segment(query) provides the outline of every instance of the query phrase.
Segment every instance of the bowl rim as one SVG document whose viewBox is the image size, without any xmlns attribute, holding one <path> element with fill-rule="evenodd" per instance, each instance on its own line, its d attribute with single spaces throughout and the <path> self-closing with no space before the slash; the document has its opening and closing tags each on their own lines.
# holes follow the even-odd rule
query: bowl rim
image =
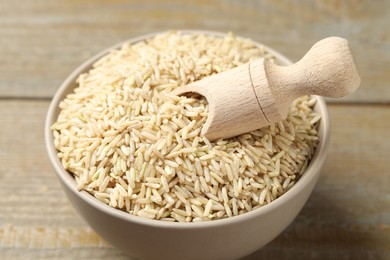
<svg viewBox="0 0 390 260">
<path fill-rule="evenodd" d="M 54 146 L 51 126 L 57 118 L 59 109 L 58 107 L 59 103 L 64 97 L 69 90 L 68 88 L 72 85 L 80 74 L 90 69 L 93 63 L 113 50 L 120 48 L 124 44 L 134 44 L 151 38 L 157 35 L 173 31 L 171 30 L 151 33 L 131 38 L 107 48 L 93 56 L 76 68 L 64 81 L 54 95 L 50 104 L 46 117 L 44 129 L 46 150 L 52 165 L 58 177 L 67 188 L 86 203 L 98 210 L 119 219 L 137 224 L 161 228 L 190 229 L 207 228 L 221 226 L 250 220 L 266 213 L 287 203 L 292 198 L 309 184 L 315 178 L 319 175 L 322 166 L 325 160 L 330 138 L 330 126 L 329 117 L 324 99 L 319 96 L 315 96 L 317 102 L 316 106 L 318 111 L 321 115 L 321 121 L 319 127 L 320 141 L 306 170 L 293 187 L 284 194 L 270 203 L 256 209 L 237 216 L 227 218 L 201 222 L 172 222 L 143 218 L 109 206 L 95 198 L 85 190 L 77 191 L 75 180 L 70 173 L 63 169 L 62 165 L 57 155 L 57 151 Z M 284 65 L 289 65 L 293 63 L 290 60 L 280 53 L 269 47 L 259 42 L 252 40 L 256 46 L 263 46 L 265 50 L 273 55 Z M 220 37 L 226 36 L 226 33 L 206 30 L 176 30 L 183 34 L 202 34 Z M 242 39 L 249 39 L 246 37 L 236 36 Z"/>
</svg>

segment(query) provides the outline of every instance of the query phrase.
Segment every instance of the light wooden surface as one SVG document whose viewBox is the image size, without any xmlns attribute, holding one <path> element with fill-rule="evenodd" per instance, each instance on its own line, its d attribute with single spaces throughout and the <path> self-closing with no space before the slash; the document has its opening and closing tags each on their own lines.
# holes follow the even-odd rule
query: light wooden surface
<svg viewBox="0 0 390 260">
<path fill-rule="evenodd" d="M 353 101 L 388 102 L 390 98 L 390 89 L 383 83 L 390 82 L 390 74 L 388 68 L 390 57 L 390 0 L 371 1 L 367 0 L 321 0 L 317 1 L 267 0 L 192 0 L 188 1 L 172 0 L 150 0 L 136 1 L 114 0 L 58 0 L 54 1 L 46 0 L 0 0 L 0 38 L 1 64 L 0 92 L 3 96 L 16 97 L 51 97 L 63 79 L 78 65 L 93 54 L 116 43 L 141 34 L 170 29 L 203 29 L 223 31 L 232 31 L 240 35 L 250 37 L 274 48 L 296 61 L 317 41 L 328 36 L 340 36 L 348 39 L 356 56 L 364 87 L 346 100 Z"/>
<path fill-rule="evenodd" d="M 140 34 L 169 29 L 206 29 L 224 31 L 231 30 L 241 35 L 251 37 L 273 47 L 294 60 L 299 59 L 313 43 L 322 38 L 332 35 L 342 36 L 350 41 L 362 79 L 361 88 L 351 97 L 329 104 L 332 134 L 329 154 L 317 186 L 304 209 L 286 231 L 264 248 L 244 259 L 390 259 L 390 253 L 390 73 L 390 1 L 349 0 L 295 1 L 218 0 L 184 1 L 116 1 L 91 0 L 75 1 L 63 0 L 51 1 L 47 0 L 25 1 L 0 0 L 0 242 L 0 259 L 127 259 L 125 255 L 113 248 L 96 235 L 75 212 L 62 191 L 47 158 L 43 137 L 43 122 L 51 97 L 65 77 L 84 60 L 105 47 Z"/>
</svg>

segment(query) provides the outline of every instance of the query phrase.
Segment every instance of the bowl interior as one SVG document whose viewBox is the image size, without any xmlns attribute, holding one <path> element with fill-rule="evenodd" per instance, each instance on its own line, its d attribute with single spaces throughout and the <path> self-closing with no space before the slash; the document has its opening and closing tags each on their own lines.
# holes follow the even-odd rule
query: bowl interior
<svg viewBox="0 0 390 260">
<path fill-rule="evenodd" d="M 241 215 L 228 218 L 202 222 L 181 223 L 175 222 L 174 223 L 138 217 L 111 207 L 96 199 L 86 191 L 78 191 L 76 187 L 76 182 L 70 173 L 63 169 L 62 165 L 57 156 L 57 152 L 53 143 L 54 138 L 50 127 L 56 120 L 60 112 L 58 105 L 77 86 L 76 81 L 79 75 L 90 70 L 95 62 L 102 57 L 106 55 L 111 51 L 119 48 L 125 43 L 133 44 L 153 37 L 158 33 L 154 33 L 131 39 L 113 46 L 99 53 L 88 60 L 81 65 L 64 81 L 59 89 L 54 96 L 49 108 L 45 124 L 45 142 L 49 157 L 56 172 L 61 181 L 81 199 L 102 211 L 113 216 L 130 221 L 151 226 L 186 228 L 194 228 L 198 226 L 222 225 L 233 222 L 255 217 L 283 204 L 288 202 L 289 198 L 305 187 L 312 179 L 317 177 L 319 173 L 326 156 L 326 152 L 329 142 L 329 120 L 325 102 L 323 98 L 316 96 L 317 101 L 314 110 L 321 115 L 321 119 L 318 130 L 320 141 L 310 162 L 305 173 L 304 173 L 293 187 L 280 197 L 270 203 L 259 208 Z M 276 62 L 281 65 L 289 65 L 293 63 L 284 56 L 271 48 L 260 44 L 270 53 L 276 57 Z M 182 32 L 185 34 L 195 34 L 199 33 L 223 37 L 224 33 L 205 31 L 187 30 Z"/>
</svg>

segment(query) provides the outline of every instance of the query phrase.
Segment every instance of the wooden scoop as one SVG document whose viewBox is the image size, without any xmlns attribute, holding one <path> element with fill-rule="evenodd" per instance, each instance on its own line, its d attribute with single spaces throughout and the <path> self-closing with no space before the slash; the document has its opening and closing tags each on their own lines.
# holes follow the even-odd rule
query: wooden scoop
<svg viewBox="0 0 390 260">
<path fill-rule="evenodd" d="M 227 138 L 243 134 L 280 121 L 286 118 L 290 104 L 295 99 L 303 95 L 319 95 L 332 98 L 345 96 L 356 90 L 361 81 L 347 40 L 336 37 L 330 37 L 317 42 L 299 62 L 289 66 L 279 66 L 266 59 L 260 59 L 203 79 L 182 87 L 177 88 L 173 93 L 179 95 L 191 92 L 200 94 L 208 100 L 209 106 L 209 116 L 200 133 L 212 141 L 221 138 Z"/>
</svg>

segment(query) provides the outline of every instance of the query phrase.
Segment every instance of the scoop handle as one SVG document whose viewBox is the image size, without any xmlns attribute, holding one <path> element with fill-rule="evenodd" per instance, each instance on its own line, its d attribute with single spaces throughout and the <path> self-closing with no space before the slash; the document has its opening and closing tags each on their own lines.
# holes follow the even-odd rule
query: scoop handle
<svg viewBox="0 0 390 260">
<path fill-rule="evenodd" d="M 330 37 L 317 42 L 306 54 L 301 60 L 294 64 L 289 66 L 279 66 L 266 60 L 264 62 L 264 68 L 267 80 L 274 95 L 275 100 L 283 115 L 283 110 L 287 111 L 289 104 L 298 97 L 304 95 L 317 95 L 334 98 L 346 96 L 357 89 L 361 80 L 358 73 L 351 49 L 347 40 L 339 37 Z"/>
</svg>

